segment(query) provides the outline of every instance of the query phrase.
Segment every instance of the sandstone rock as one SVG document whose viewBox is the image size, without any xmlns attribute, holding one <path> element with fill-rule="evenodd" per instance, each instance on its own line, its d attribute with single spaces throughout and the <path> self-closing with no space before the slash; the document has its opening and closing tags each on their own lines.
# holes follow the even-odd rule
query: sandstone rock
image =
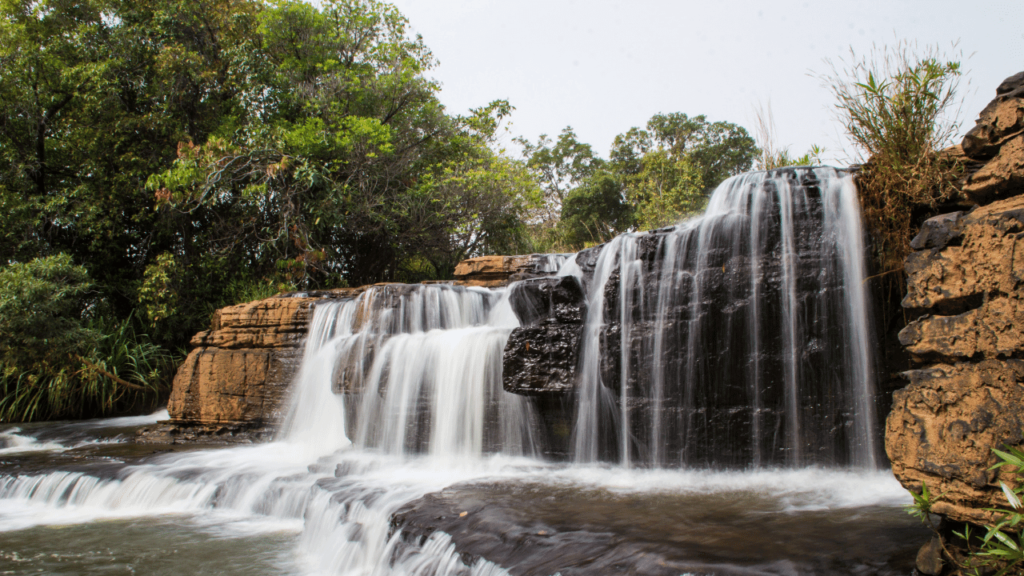
<svg viewBox="0 0 1024 576">
<path fill-rule="evenodd" d="M 497 287 L 506 286 L 511 282 L 544 276 L 549 276 L 557 272 L 560 265 L 571 254 L 532 254 L 528 255 L 504 256 L 486 256 L 467 259 L 457 265 L 454 274 L 456 279 L 454 283 L 458 285 L 486 287 Z"/>
<path fill-rule="evenodd" d="M 982 113 L 976 126 L 969 131 L 965 136 L 962 144 L 965 155 L 976 160 L 988 160 L 994 157 L 999 153 L 1002 146 L 1012 138 L 1024 133 L 1024 93 L 1016 97 L 1005 95 L 998 96 Z"/>
<path fill-rule="evenodd" d="M 1001 148 L 997 156 L 990 160 L 979 170 L 973 175 L 968 178 L 966 183 L 963 187 L 963 193 L 973 201 L 981 203 L 1018 193 L 1024 188 L 1024 133 L 1006 142 Z"/>
<path fill-rule="evenodd" d="M 484 256 L 464 260 L 457 265 L 454 274 L 458 283 L 469 286 L 492 287 L 505 286 L 509 281 L 509 277 L 514 274 L 528 271 L 532 261 L 531 256 Z"/>
<path fill-rule="evenodd" d="M 932 510 L 957 521 L 979 523 L 990 521 L 994 515 L 985 509 L 1005 506 L 998 484 L 997 472 L 988 470 L 997 460 L 990 449 L 1008 445 L 1021 445 L 1024 426 L 1024 360 L 984 360 L 976 364 L 939 365 L 905 374 L 912 384 L 895 393 L 892 411 L 887 419 L 886 450 L 892 462 L 892 471 L 906 488 L 919 492 L 923 482 L 937 498 Z"/>
<path fill-rule="evenodd" d="M 256 431 L 280 420 L 284 396 L 301 359 L 302 347 L 313 306 L 317 299 L 305 293 L 289 296 L 275 297 L 221 309 L 214 313 L 210 330 L 198 333 L 191 342 L 195 347 L 177 371 L 168 405 L 172 424 L 184 426 L 246 426 Z M 342 290 L 317 295 L 335 297 L 353 296 L 358 291 Z"/>
<path fill-rule="evenodd" d="M 905 270 L 908 275 L 907 295 L 903 301 L 903 307 L 913 309 L 928 309 L 940 314 L 958 314 L 978 307 L 989 298 L 1004 297 L 1016 291 L 1024 273 L 1024 248 L 1017 250 L 1019 232 L 1024 230 L 1024 195 L 977 208 L 968 214 L 954 214 L 937 217 L 929 221 L 920 235 L 912 242 L 921 248 L 909 256 L 905 264 Z M 944 239 L 944 245 L 940 246 L 939 237 Z"/>
<path fill-rule="evenodd" d="M 987 162 L 964 180 L 963 190 L 969 198 L 986 204 L 968 211 L 941 215 L 926 221 L 911 245 L 915 251 L 906 259 L 907 294 L 902 303 L 911 313 L 920 314 L 901 331 L 898 338 L 919 364 L 934 364 L 904 373 L 911 385 L 894 393 L 892 410 L 886 422 L 886 448 L 895 475 L 907 489 L 919 491 L 925 483 L 936 500 L 932 511 L 960 522 L 987 523 L 995 517 L 987 510 L 1007 505 L 998 484 L 1001 472 L 988 469 L 997 461 L 991 449 L 1019 445 L 1024 441 L 1024 246 L 1019 245 L 1024 235 L 1024 151 L 1024 72 L 1001 84 L 997 97 L 982 113 L 978 125 L 966 137 L 962 147 L 967 157 Z"/>
</svg>

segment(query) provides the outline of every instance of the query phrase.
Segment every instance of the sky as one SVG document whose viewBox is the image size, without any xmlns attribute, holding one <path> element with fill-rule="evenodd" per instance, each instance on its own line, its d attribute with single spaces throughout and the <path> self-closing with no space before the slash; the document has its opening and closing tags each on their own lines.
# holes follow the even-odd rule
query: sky
<svg viewBox="0 0 1024 576">
<path fill-rule="evenodd" d="M 606 158 L 614 137 L 660 113 L 679 112 L 739 124 L 754 134 L 757 106 L 772 107 L 776 143 L 801 156 L 814 144 L 826 148 L 822 160 L 838 166 L 856 161 L 855 148 L 844 139 L 833 109 L 834 97 L 819 77 L 831 70 L 828 59 L 841 66 L 852 48 L 858 55 L 869 55 L 872 49 L 905 40 L 938 47 L 948 58 L 960 60 L 966 73 L 961 82 L 962 107 L 960 136 L 972 126 L 980 111 L 995 95 L 995 88 L 1003 79 L 1024 69 L 1024 0 L 978 0 L 972 3 L 942 0 L 770 1 L 738 0 L 670 1 L 638 0 L 392 0 L 440 62 L 428 75 L 442 82 L 441 99 L 451 114 L 461 114 L 496 99 L 507 99 L 515 108 L 506 140 L 512 150 L 511 136 L 555 136 L 566 126 L 572 126 L 580 139 Z"/>
</svg>

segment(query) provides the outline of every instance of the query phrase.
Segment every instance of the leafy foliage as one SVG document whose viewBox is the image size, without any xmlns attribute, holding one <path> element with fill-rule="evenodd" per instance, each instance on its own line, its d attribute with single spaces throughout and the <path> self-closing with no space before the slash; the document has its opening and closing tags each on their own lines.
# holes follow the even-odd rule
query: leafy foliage
<svg viewBox="0 0 1024 576">
<path fill-rule="evenodd" d="M 173 364 L 173 358 L 162 348 L 136 333 L 132 316 L 120 323 L 86 317 L 96 306 L 87 273 L 82 267 L 73 265 L 69 256 L 61 254 L 0 269 L 0 331 L 6 336 L 0 344 L 0 421 L 6 422 L 106 414 L 131 409 L 140 403 L 150 403 L 158 397 Z"/>
</svg>

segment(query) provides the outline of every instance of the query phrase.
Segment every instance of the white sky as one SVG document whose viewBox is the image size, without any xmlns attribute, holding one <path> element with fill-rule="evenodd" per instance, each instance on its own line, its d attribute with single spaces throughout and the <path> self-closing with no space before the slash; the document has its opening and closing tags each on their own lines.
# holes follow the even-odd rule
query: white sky
<svg viewBox="0 0 1024 576">
<path fill-rule="evenodd" d="M 937 44 L 949 55 L 955 55 L 950 43 L 958 39 L 966 76 L 960 87 L 965 98 L 961 134 L 969 129 L 1002 80 L 1024 69 L 1024 0 L 977 0 L 972 3 L 947 0 L 800 0 L 666 1 L 644 0 L 393 0 L 441 63 L 430 75 L 443 83 L 441 98 L 451 113 L 459 114 L 499 98 L 508 99 L 515 108 L 510 133 L 535 140 L 542 132 L 554 137 L 568 124 L 604 158 L 615 136 L 661 112 L 681 112 L 740 124 L 754 135 L 754 106 L 772 102 L 778 143 L 800 156 L 814 143 L 825 147 L 824 161 L 845 165 L 852 148 L 844 143 L 831 110 L 832 95 L 814 75 L 829 70 L 823 59 L 847 57 L 851 46 L 859 53 L 868 54 L 873 43 L 893 45 L 896 39 L 916 40 L 920 45 Z"/>
</svg>

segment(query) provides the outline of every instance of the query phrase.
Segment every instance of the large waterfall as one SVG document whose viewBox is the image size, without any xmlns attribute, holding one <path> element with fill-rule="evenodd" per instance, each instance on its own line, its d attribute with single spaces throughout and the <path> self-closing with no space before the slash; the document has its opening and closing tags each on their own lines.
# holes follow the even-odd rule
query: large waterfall
<svg viewBox="0 0 1024 576">
<path fill-rule="evenodd" d="M 553 396 L 524 396 L 504 391 L 502 368 L 513 333 L 557 318 L 524 318 L 515 302 L 532 280 L 507 290 L 438 285 L 374 285 L 355 298 L 319 301 L 315 309 L 288 412 L 274 443 L 140 455 L 118 430 L 142 422 L 132 419 L 0 429 L 0 573 L 185 573 L 334 575 L 497 576 L 503 574 L 694 574 L 902 573 L 915 548 L 916 527 L 899 508 L 908 497 L 888 471 L 878 470 L 870 337 L 856 191 L 849 177 L 829 169 L 792 169 L 732 178 L 716 190 L 705 215 L 659 231 L 628 234 L 578 255 L 551 256 L 537 272 L 557 273 L 585 299 L 577 310 L 578 354 L 570 381 Z M 558 458 L 544 457 L 560 439 L 567 448 Z M 550 410 L 562 410 L 570 425 L 550 419 Z"/>
<path fill-rule="evenodd" d="M 864 249 L 853 177 L 822 168 L 753 173 L 728 180 L 714 193 L 705 214 L 666 230 L 619 236 L 589 257 L 588 306 L 580 371 L 574 441 L 575 461 L 586 462 L 608 457 L 628 466 L 636 461 L 661 466 L 855 465 L 872 468 L 877 465 L 878 449 L 868 304 L 864 286 Z"/>
</svg>

